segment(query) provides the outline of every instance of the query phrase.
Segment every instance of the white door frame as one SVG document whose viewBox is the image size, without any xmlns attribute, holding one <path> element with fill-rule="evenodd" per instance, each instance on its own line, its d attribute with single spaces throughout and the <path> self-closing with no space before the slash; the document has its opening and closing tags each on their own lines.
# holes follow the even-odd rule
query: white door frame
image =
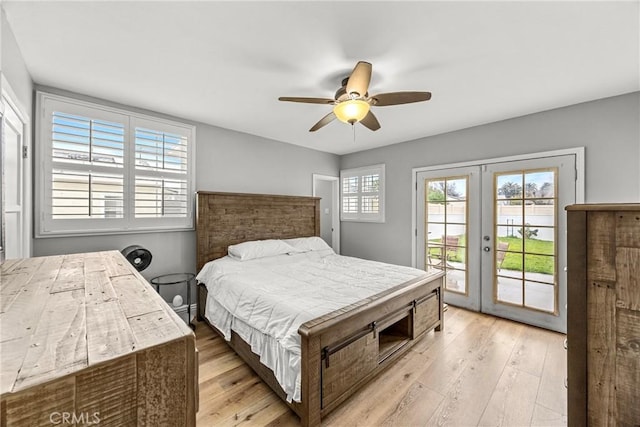
<svg viewBox="0 0 640 427">
<path fill-rule="evenodd" d="M 11 108 L 22 123 L 22 128 L 23 146 L 27 153 L 27 157 L 23 159 L 23 212 L 22 221 L 23 227 L 22 256 L 27 257 L 32 256 L 32 213 L 33 209 L 32 204 L 32 154 L 33 152 L 31 142 L 31 122 L 30 117 L 26 109 L 19 102 L 17 97 L 3 74 L 0 77 L 0 104 L 3 104 L 3 108 Z"/>
<path fill-rule="evenodd" d="M 585 166 L 584 147 L 573 148 L 519 155 L 478 160 L 456 163 L 424 167 L 412 168 L 412 221 L 411 225 L 412 247 L 412 265 L 415 269 L 417 265 L 417 202 L 417 177 L 419 172 L 431 171 L 436 170 L 472 166 L 480 166 L 489 163 L 496 163 L 513 161 L 518 160 L 527 160 L 548 157 L 553 157 L 565 155 L 575 155 L 576 163 L 576 203 L 584 203 L 585 191 Z"/>
<path fill-rule="evenodd" d="M 336 254 L 340 254 L 340 227 L 339 204 L 339 177 L 317 174 L 312 174 L 312 195 L 316 197 L 316 183 L 319 181 L 328 181 L 332 183 L 332 216 L 331 220 L 332 226 L 332 247 Z"/>
</svg>

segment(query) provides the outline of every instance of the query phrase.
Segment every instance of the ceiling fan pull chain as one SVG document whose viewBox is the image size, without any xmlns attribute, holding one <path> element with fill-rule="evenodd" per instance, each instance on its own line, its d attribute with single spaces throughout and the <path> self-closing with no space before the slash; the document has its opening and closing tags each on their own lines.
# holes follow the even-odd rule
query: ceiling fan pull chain
<svg viewBox="0 0 640 427">
<path fill-rule="evenodd" d="M 355 144 L 356 139 L 355 134 L 355 128 L 354 123 L 350 124 L 352 125 L 353 135 L 353 141 Z"/>
</svg>

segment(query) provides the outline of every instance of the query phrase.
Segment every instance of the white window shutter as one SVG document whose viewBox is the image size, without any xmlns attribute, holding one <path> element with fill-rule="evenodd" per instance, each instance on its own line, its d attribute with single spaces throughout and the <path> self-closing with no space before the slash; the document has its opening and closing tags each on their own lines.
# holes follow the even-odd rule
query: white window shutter
<svg viewBox="0 0 640 427">
<path fill-rule="evenodd" d="M 37 132 L 42 143 L 38 145 L 37 159 L 41 167 L 36 170 L 36 208 L 39 213 L 36 225 L 36 237 L 188 229 L 193 229 L 193 196 L 195 128 L 189 125 L 147 116 L 132 112 L 42 92 L 38 92 L 36 108 L 40 113 L 36 122 Z"/>
<path fill-rule="evenodd" d="M 359 168 L 345 170 L 341 171 L 341 221 L 385 222 L 384 207 L 384 186 L 385 164 L 380 164 Z"/>
</svg>

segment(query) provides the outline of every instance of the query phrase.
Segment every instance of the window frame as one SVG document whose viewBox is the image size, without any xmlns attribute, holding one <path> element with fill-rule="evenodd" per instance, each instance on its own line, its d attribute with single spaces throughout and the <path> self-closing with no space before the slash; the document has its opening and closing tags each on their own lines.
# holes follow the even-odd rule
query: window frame
<svg viewBox="0 0 640 427">
<path fill-rule="evenodd" d="M 385 223 L 385 164 L 377 164 L 369 166 L 342 170 L 340 172 L 340 220 L 348 222 L 364 222 Z M 344 191 L 344 179 L 358 177 L 358 191 L 354 193 L 346 193 L 351 196 L 357 196 L 358 213 L 353 213 L 344 212 L 344 199 L 346 195 Z M 379 209 L 378 213 L 368 213 L 362 212 L 362 197 L 371 195 L 377 195 Z M 363 177 L 374 174 L 379 174 L 379 187 L 377 192 L 362 192 Z"/>
<path fill-rule="evenodd" d="M 141 113 L 41 91 L 36 91 L 36 134 L 39 139 L 36 151 L 36 169 L 35 198 L 36 205 L 35 238 L 154 232 L 194 230 L 195 147 L 196 143 L 196 131 L 195 126 Z M 122 173 L 123 179 L 123 218 L 52 219 L 52 173 L 55 168 L 55 161 L 52 155 L 52 115 L 54 111 L 83 116 L 91 119 L 112 121 L 123 124 L 124 130 L 123 168 L 94 165 L 79 165 L 69 164 L 70 170 Z M 161 132 L 176 133 L 187 137 L 187 171 L 185 178 L 187 182 L 187 211 L 185 217 L 135 218 L 135 175 L 145 175 L 135 168 L 135 128 L 145 126 Z"/>
</svg>

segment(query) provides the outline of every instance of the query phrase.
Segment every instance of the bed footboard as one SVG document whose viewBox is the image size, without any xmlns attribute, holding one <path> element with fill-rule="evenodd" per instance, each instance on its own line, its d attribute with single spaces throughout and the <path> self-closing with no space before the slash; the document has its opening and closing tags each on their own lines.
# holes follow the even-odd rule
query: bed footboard
<svg viewBox="0 0 640 427">
<path fill-rule="evenodd" d="M 443 272 L 434 272 L 346 308 L 339 313 L 333 313 L 303 324 L 299 330 L 302 341 L 302 400 L 303 410 L 302 425 L 307 426 L 320 426 L 321 419 L 383 370 L 391 366 L 393 362 L 408 351 L 430 329 L 442 330 L 444 326 L 441 297 Z"/>
<path fill-rule="evenodd" d="M 320 426 L 322 418 L 383 370 L 392 366 L 394 361 L 407 352 L 416 342 L 430 330 L 442 330 L 444 326 L 442 299 L 443 272 L 435 271 L 332 313 L 305 323 L 298 329 L 301 336 L 301 403 L 288 404 L 300 417 L 303 426 Z M 243 348 L 243 344 L 248 347 L 237 335 L 229 344 L 280 397 L 284 398 L 284 394 L 271 371 L 259 363 L 259 358 Z M 198 284 L 198 319 L 203 319 L 207 293 L 205 285 Z"/>
</svg>

